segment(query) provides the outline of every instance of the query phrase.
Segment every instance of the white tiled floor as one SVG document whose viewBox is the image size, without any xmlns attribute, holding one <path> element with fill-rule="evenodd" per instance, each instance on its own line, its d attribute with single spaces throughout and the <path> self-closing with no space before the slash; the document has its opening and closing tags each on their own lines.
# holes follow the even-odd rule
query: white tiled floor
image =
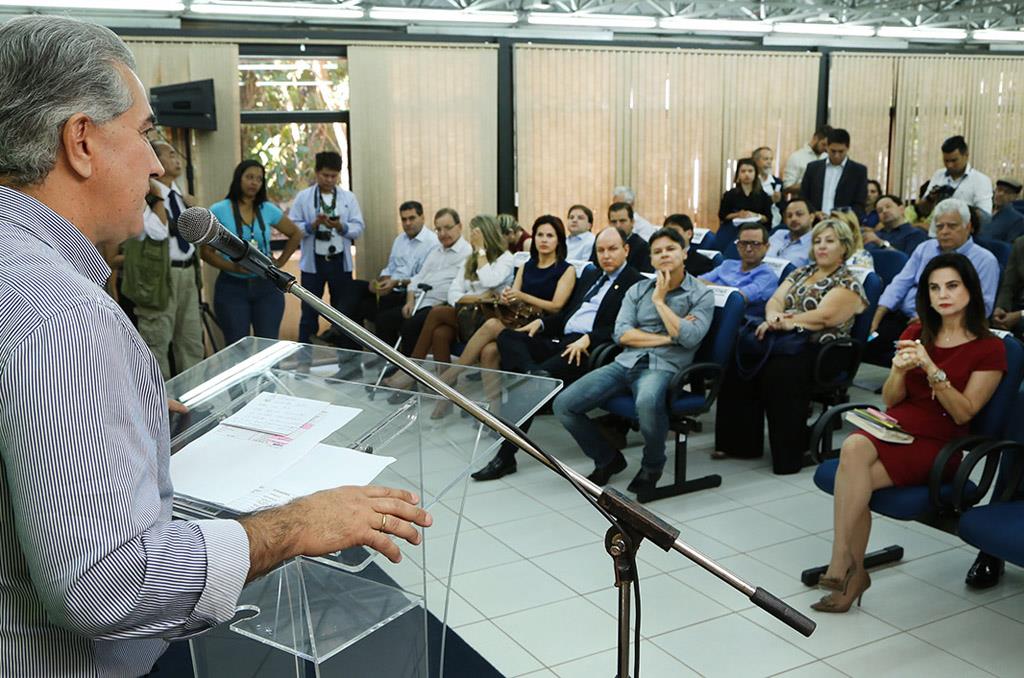
<svg viewBox="0 0 1024 678">
<path fill-rule="evenodd" d="M 962 580 L 976 553 L 956 538 L 925 526 L 875 518 L 871 548 L 900 543 L 907 551 L 903 562 L 873 574 L 873 583 L 861 606 L 844 615 L 817 614 L 807 607 L 822 594 L 798 581 L 801 570 L 827 561 L 832 524 L 831 499 L 813 487 L 810 470 L 785 478 L 772 475 L 768 459 L 713 461 L 707 457 L 713 443 L 713 414 L 703 417 L 705 432 L 690 437 L 689 474 L 720 473 L 722 486 L 646 505 L 681 530 L 681 539 L 756 586 L 762 586 L 809 615 L 819 626 L 808 640 L 751 605 L 745 597 L 676 552 L 665 553 L 648 543 L 641 548 L 639 565 L 642 585 L 642 676 L 649 678 L 692 676 L 822 678 L 834 676 L 951 676 L 1024 676 L 1024 570 L 1009 565 L 1002 584 L 982 593 L 967 590 Z M 604 522 L 572 488 L 522 453 L 518 472 L 497 482 L 470 484 L 454 570 L 451 623 L 455 631 L 507 676 L 608 677 L 615 674 L 615 592 L 610 559 L 603 549 Z M 539 444 L 586 474 L 592 466 L 550 415 L 536 420 L 530 434 Z M 440 581 L 427 583 L 431 609 L 441 610 L 448 563 L 436 562 L 433 553 L 446 553 L 450 537 L 438 535 L 428 553 L 428 571 Z M 640 458 L 640 435 L 631 432 L 626 454 L 631 466 L 611 483 L 624 492 Z M 446 507 L 458 510 L 458 500 L 445 500 Z M 867 393 L 855 389 L 854 398 L 865 399 Z"/>
</svg>

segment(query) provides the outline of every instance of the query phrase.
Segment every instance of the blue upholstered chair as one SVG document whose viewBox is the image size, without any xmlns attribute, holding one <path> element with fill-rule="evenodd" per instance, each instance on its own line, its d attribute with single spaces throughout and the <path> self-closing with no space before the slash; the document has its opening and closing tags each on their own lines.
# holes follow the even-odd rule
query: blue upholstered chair
<svg viewBox="0 0 1024 678">
<path fill-rule="evenodd" d="M 887 286 L 898 273 L 902 270 L 909 258 L 906 254 L 899 250 L 885 249 L 871 249 L 869 251 L 874 262 L 874 269 L 881 279 L 883 286 Z"/>
<path fill-rule="evenodd" d="M 700 247 L 708 249 L 715 249 L 723 253 L 724 258 L 739 259 L 735 244 L 735 240 L 738 234 L 738 227 L 730 220 L 721 222 L 718 230 L 714 235 L 714 241 L 710 246 L 702 243 Z"/>
<path fill-rule="evenodd" d="M 996 257 L 1001 274 L 1007 267 L 1012 248 L 1011 244 L 1003 241 L 980 237 L 974 237 L 975 243 L 991 252 Z"/>
<path fill-rule="evenodd" d="M 716 267 L 722 263 L 723 259 L 723 255 L 720 251 L 713 249 L 707 249 L 702 248 L 695 250 L 699 253 L 709 258 Z"/>
<path fill-rule="evenodd" d="M 850 337 L 839 339 L 824 345 L 820 351 L 815 365 L 812 397 L 813 401 L 823 404 L 823 409 L 848 402 L 848 390 L 860 366 L 863 350 L 870 333 L 870 327 L 883 287 L 881 279 L 876 272 L 865 269 L 851 269 L 858 277 L 864 288 L 868 303 L 865 309 L 857 315 L 850 333 Z"/>
<path fill-rule="evenodd" d="M 1014 338 L 1006 333 L 1001 333 L 1006 349 L 1008 369 L 989 402 L 972 420 L 970 436 L 949 442 L 940 452 L 933 466 L 927 485 L 883 488 L 874 492 L 870 502 L 871 510 L 896 520 L 915 520 L 925 522 L 951 530 L 951 521 L 955 519 L 954 482 L 942 482 L 942 472 L 951 455 L 971 452 L 982 444 L 1002 435 L 1019 389 L 1024 368 L 1024 347 Z M 811 453 L 818 459 L 836 454 L 832 447 L 832 434 L 838 427 L 838 420 L 848 410 L 870 406 L 866 404 L 844 404 L 832 408 L 819 419 L 812 430 Z M 839 458 L 831 458 L 820 462 L 814 476 L 814 483 L 825 492 L 833 494 Z M 886 563 L 900 560 L 903 554 L 902 547 L 891 546 L 865 556 L 865 567 L 873 567 Z M 815 585 L 825 567 L 818 567 L 804 571 L 802 581 L 808 585 Z M 972 482 L 966 481 L 960 491 L 967 496 L 976 496 L 980 488 Z M 991 470 L 987 475 L 991 481 Z"/>
<path fill-rule="evenodd" d="M 1006 439 L 984 444 L 971 451 L 963 461 L 953 481 L 955 506 L 961 513 L 958 529 L 960 537 L 966 542 L 993 556 L 1024 566 L 1024 392 L 1018 392 L 1011 414 L 1007 419 Z M 972 508 L 988 491 L 988 481 L 994 476 L 992 469 L 998 460 L 998 476 L 990 503 Z M 969 476 L 979 462 L 985 463 L 980 486 L 974 491 Z"/>
<path fill-rule="evenodd" d="M 686 460 L 688 435 L 697 425 L 695 418 L 709 411 L 715 401 L 726 365 L 731 361 L 735 340 L 744 315 L 745 302 L 741 294 L 733 288 L 713 287 L 716 294 L 716 306 L 712 322 L 707 334 L 696 352 L 693 363 L 679 372 L 670 383 L 668 394 L 670 401 L 670 428 L 675 434 L 674 479 L 672 483 L 638 495 L 638 501 L 642 503 L 721 485 L 721 477 L 717 474 L 686 480 Z M 613 396 L 602 405 L 603 409 L 637 425 L 637 414 L 632 395 L 628 393 Z M 598 358 L 602 365 L 611 359 L 616 351 L 605 348 Z"/>
</svg>

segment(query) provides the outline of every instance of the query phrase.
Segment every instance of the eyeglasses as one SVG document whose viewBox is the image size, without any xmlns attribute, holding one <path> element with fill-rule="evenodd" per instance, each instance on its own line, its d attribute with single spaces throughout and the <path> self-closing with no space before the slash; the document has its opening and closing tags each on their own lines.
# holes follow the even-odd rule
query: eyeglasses
<svg viewBox="0 0 1024 678">
<path fill-rule="evenodd" d="M 755 249 L 763 246 L 767 244 L 767 243 L 759 241 L 736 240 L 734 243 L 738 248 L 751 249 Z"/>
</svg>

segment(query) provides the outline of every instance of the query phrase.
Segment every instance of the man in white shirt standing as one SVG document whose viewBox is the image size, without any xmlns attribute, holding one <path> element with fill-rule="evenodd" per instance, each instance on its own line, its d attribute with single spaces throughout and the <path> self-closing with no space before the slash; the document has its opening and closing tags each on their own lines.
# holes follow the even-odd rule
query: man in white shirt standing
<svg viewBox="0 0 1024 678">
<path fill-rule="evenodd" d="M 351 244 L 362 235 L 365 226 L 359 205 L 354 194 L 338 187 L 342 164 L 341 156 L 336 152 L 329 151 L 316 154 L 316 183 L 297 194 L 288 217 L 303 230 L 300 265 L 302 286 L 314 294 L 322 297 L 325 286 L 330 290 L 331 306 L 350 316 L 357 299 L 353 293 Z M 319 315 L 307 305 L 302 305 L 298 342 L 308 343 L 319 327 Z M 346 335 L 340 343 L 346 348 L 359 348 Z"/>
<path fill-rule="evenodd" d="M 783 175 L 784 193 L 790 197 L 795 196 L 800 193 L 803 176 L 809 163 L 826 157 L 826 149 L 828 133 L 832 129 L 826 125 L 815 129 L 810 142 L 791 154 L 787 160 Z"/>
<path fill-rule="evenodd" d="M 958 135 L 946 139 L 941 147 L 943 157 L 944 169 L 937 170 L 931 178 L 922 198 L 918 203 L 928 202 L 928 208 L 945 198 L 954 197 L 991 215 L 993 210 L 993 187 L 991 179 L 970 165 L 968 146 L 963 136 Z"/>
<path fill-rule="evenodd" d="M 357 280 L 361 298 L 353 319 L 359 322 L 370 320 L 376 324 L 380 315 L 388 309 L 401 307 L 406 299 L 406 288 L 414 275 L 419 272 L 428 255 L 438 244 L 438 238 L 432 230 L 425 227 L 422 203 L 411 200 L 402 203 L 399 207 L 399 216 L 403 232 L 395 238 L 387 263 L 377 278 L 366 283 Z M 393 344 L 398 335 L 381 336 L 378 329 L 378 335 L 388 343 Z"/>
<path fill-rule="evenodd" d="M 593 223 L 593 212 L 586 206 L 578 204 L 570 207 L 567 217 L 568 234 L 566 240 L 567 253 L 566 259 L 570 261 L 585 261 L 589 259 L 594 248 L 595 236 L 592 231 Z"/>
<path fill-rule="evenodd" d="M 176 180 L 182 175 L 182 159 L 173 146 L 163 140 L 150 144 L 165 171 L 163 175 L 150 181 L 153 206 L 144 210 L 144 233 L 138 238 L 161 242 L 166 241 L 170 262 L 169 285 L 166 304 L 158 307 L 136 301 L 134 312 L 138 321 L 138 331 L 156 358 L 165 380 L 199 363 L 205 355 L 199 303 L 198 280 L 198 262 L 194 246 L 179 235 L 176 226 L 177 219 L 183 210 L 194 205 L 194 199 L 182 190 Z M 172 371 L 169 358 L 169 349 L 173 354 L 175 367 Z M 163 274 L 162 269 L 154 274 Z"/>
<path fill-rule="evenodd" d="M 448 291 L 460 268 L 472 251 L 472 247 L 462 236 L 462 225 L 459 215 L 454 209 L 446 207 L 437 211 L 434 217 L 434 231 L 438 243 L 428 254 L 419 270 L 408 282 L 404 305 L 383 310 L 377 317 L 376 332 L 385 341 L 393 343 L 400 335 L 402 339 L 401 350 L 407 355 L 412 351 L 429 311 L 430 307 L 446 303 Z M 416 296 L 420 293 L 420 284 L 430 287 L 421 302 L 418 311 L 413 315 Z"/>
<path fill-rule="evenodd" d="M 646 242 L 647 242 L 653 233 L 659 228 L 638 214 L 634 208 L 633 215 L 633 231 Z M 632 188 L 625 186 L 619 186 L 614 189 L 612 203 L 625 203 L 635 208 L 636 195 Z"/>
</svg>

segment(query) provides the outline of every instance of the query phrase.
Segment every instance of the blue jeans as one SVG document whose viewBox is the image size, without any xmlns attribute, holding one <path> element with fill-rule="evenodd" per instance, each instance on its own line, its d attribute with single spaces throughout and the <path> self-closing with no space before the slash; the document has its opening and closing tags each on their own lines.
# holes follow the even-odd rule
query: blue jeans
<svg viewBox="0 0 1024 678">
<path fill-rule="evenodd" d="M 642 466 L 649 471 L 661 471 L 666 461 L 665 449 L 669 423 L 666 395 L 667 388 L 674 374 L 668 371 L 651 370 L 645 363 L 628 369 L 615 362 L 586 374 L 558 395 L 553 404 L 554 413 L 587 455 L 594 460 L 597 468 L 611 464 L 617 454 L 586 413 L 597 408 L 615 395 L 632 392 L 635 403 L 644 444 Z"/>
<path fill-rule="evenodd" d="M 215 312 L 227 346 L 250 334 L 250 325 L 253 335 L 277 340 L 285 305 L 283 293 L 271 282 L 261 278 L 241 278 L 221 272 L 218 276 L 215 285 Z"/>
<path fill-rule="evenodd" d="M 353 280 L 351 271 L 344 271 L 341 257 L 336 257 L 329 260 L 322 256 L 315 256 L 316 273 L 301 272 L 301 285 L 313 294 L 322 299 L 325 287 L 329 289 L 331 304 L 334 308 L 351 318 L 360 298 L 352 292 Z M 309 343 L 312 336 L 316 334 L 319 328 L 319 313 L 307 304 L 302 304 L 301 311 L 298 338 L 299 343 Z M 354 341 L 350 340 L 351 344 L 346 343 L 347 348 L 361 348 Z"/>
</svg>

